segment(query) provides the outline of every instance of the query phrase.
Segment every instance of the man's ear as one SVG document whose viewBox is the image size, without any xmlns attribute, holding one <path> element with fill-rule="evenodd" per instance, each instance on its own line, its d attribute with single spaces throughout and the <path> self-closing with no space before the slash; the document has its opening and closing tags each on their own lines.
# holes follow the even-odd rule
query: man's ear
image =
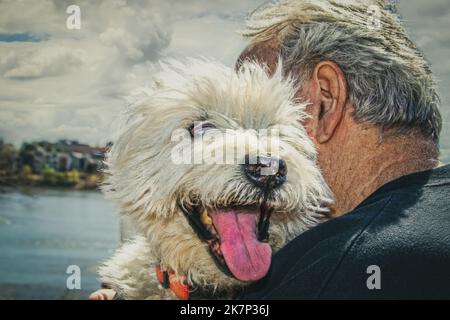
<svg viewBox="0 0 450 320">
<path fill-rule="evenodd" d="M 310 124 L 314 126 L 314 138 L 319 143 L 325 143 L 331 139 L 344 115 L 345 108 L 347 101 L 347 88 L 345 76 L 340 68 L 334 62 L 328 61 L 322 61 L 316 65 L 311 79 L 312 83 L 311 87 L 315 91 L 311 93 L 313 105 L 313 123 Z"/>
</svg>

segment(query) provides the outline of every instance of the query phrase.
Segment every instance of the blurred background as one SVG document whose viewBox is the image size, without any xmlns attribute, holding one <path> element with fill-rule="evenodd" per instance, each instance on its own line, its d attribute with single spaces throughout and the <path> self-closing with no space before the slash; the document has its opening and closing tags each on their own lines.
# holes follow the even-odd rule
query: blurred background
<svg viewBox="0 0 450 320">
<path fill-rule="evenodd" d="M 117 248 L 123 235 L 117 211 L 96 188 L 102 180 L 102 161 L 114 134 L 114 118 L 127 102 L 127 97 L 134 89 L 148 85 L 156 62 L 167 57 L 208 56 L 231 66 L 246 44 L 237 31 L 242 29 L 247 13 L 265 2 L 257 0 L 168 0 L 133 1 L 117 0 L 90 1 L 31 0 L 0 0 L 0 299 L 84 299 L 100 286 L 95 274 L 97 266 Z M 449 111 L 450 97 L 450 0 L 405 0 L 396 2 L 408 31 L 432 65 L 441 97 L 444 128 L 441 137 L 442 161 L 448 163 L 450 159 Z M 66 285 L 69 265 L 79 265 L 81 273 L 81 289 L 69 290 Z M 81 29 L 69 29 L 66 24 L 68 6 L 76 4 L 80 9 Z"/>
</svg>

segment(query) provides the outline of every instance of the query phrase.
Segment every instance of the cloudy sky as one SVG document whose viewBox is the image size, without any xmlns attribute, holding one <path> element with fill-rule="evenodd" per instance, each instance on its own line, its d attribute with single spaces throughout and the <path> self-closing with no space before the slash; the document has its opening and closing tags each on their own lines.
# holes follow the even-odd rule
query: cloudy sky
<svg viewBox="0 0 450 320">
<path fill-rule="evenodd" d="M 18 144 L 22 142 L 41 139 L 56 140 L 60 138 L 74 139 L 93 144 L 104 144 L 112 133 L 111 125 L 115 115 L 125 104 L 125 98 L 134 88 L 148 84 L 151 77 L 152 64 L 165 57 L 211 56 L 231 66 L 245 44 L 236 31 L 242 28 L 246 14 L 264 2 L 260 0 L 133 0 L 64 1 L 58 0 L 0 0 L 0 138 Z M 441 143 L 445 160 L 450 161 L 450 111 L 450 0 L 400 0 L 399 8 L 412 37 L 423 51 L 431 63 L 437 79 L 442 100 L 442 111 L 446 121 Z M 69 30 L 66 26 L 67 6 L 77 4 L 81 10 L 81 30 Z"/>
</svg>

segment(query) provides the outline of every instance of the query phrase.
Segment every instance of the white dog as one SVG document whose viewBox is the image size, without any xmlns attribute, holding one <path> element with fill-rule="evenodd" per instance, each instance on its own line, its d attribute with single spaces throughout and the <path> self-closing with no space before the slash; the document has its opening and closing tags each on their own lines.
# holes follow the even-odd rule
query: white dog
<svg viewBox="0 0 450 320">
<path fill-rule="evenodd" d="M 154 86 L 125 113 L 122 129 L 107 158 L 107 179 L 103 189 L 106 195 L 116 203 L 123 214 L 131 217 L 136 223 L 140 236 L 122 246 L 111 259 L 100 268 L 100 275 L 105 287 L 112 289 L 116 298 L 132 299 L 211 298 L 231 298 L 238 289 L 265 276 L 269 269 L 273 252 L 323 218 L 322 204 L 330 198 L 330 193 L 315 162 L 317 153 L 300 122 L 305 116 L 304 105 L 294 102 L 295 90 L 292 80 L 283 78 L 281 67 L 270 77 L 264 68 L 248 61 L 237 71 L 219 64 L 202 60 L 189 60 L 185 63 L 172 62 L 163 66 L 162 72 L 156 77 Z M 100 289 L 90 297 L 101 300 L 106 294 Z"/>
</svg>

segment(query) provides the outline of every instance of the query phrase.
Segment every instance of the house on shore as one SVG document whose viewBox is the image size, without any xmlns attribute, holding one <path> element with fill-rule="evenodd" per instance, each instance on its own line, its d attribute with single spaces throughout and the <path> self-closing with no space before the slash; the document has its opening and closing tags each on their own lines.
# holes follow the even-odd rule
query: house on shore
<svg viewBox="0 0 450 320">
<path fill-rule="evenodd" d="M 82 172 L 94 173 L 102 167 L 102 162 L 108 147 L 93 147 L 86 144 L 82 144 L 77 141 L 71 140 L 60 140 L 54 143 L 43 141 L 31 143 L 24 143 L 19 153 L 19 166 L 29 165 L 35 173 L 41 173 L 44 168 L 48 166 L 59 172 L 65 172 L 75 170 Z"/>
</svg>

